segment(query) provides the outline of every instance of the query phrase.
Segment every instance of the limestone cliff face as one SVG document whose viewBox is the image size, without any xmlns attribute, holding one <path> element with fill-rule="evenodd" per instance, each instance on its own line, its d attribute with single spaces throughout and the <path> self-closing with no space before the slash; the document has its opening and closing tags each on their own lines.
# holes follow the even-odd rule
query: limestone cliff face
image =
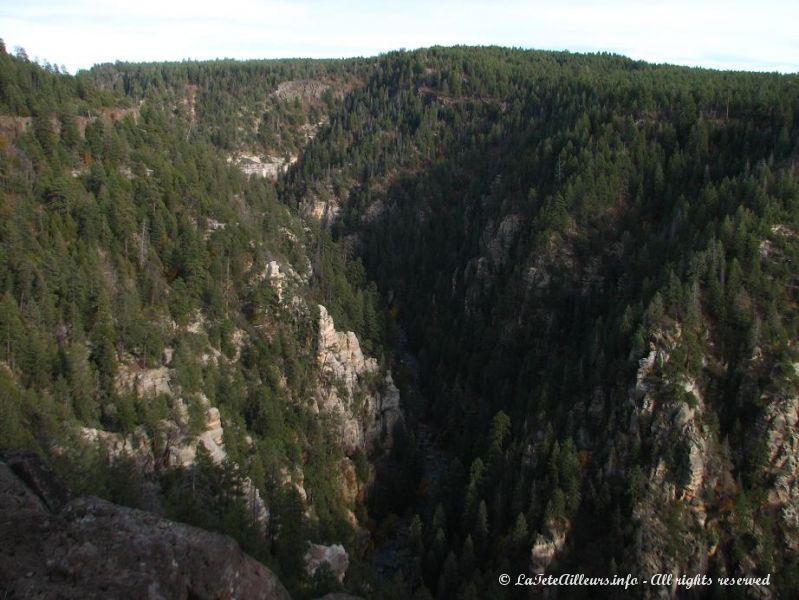
<svg viewBox="0 0 799 600">
<path fill-rule="evenodd" d="M 307 284 L 312 273 L 312 267 L 309 260 L 305 267 L 305 276 L 301 275 L 289 264 L 282 264 L 276 260 L 270 260 L 261 271 L 253 274 L 252 280 L 256 282 L 266 281 L 277 297 L 278 302 L 285 307 L 292 305 L 306 307 L 305 301 L 297 294 L 299 288 Z M 292 239 L 293 235 L 290 231 L 284 232 L 287 239 Z M 303 318 L 309 318 L 303 309 Z"/>
<path fill-rule="evenodd" d="M 720 444 L 704 418 L 706 410 L 701 390 L 693 380 L 685 378 L 671 382 L 663 373 L 671 358 L 671 353 L 680 340 L 682 332 L 678 324 L 672 330 L 655 333 L 646 356 L 641 358 L 630 400 L 633 406 L 626 442 L 647 439 L 652 444 L 654 460 L 644 475 L 646 481 L 632 512 L 638 531 L 634 562 L 641 573 L 672 573 L 679 577 L 687 568 L 693 573 L 707 570 L 707 558 L 712 549 L 705 534 L 707 522 L 706 492 L 726 482 L 725 478 L 731 466 L 723 457 Z M 630 473 L 637 460 L 633 452 L 620 458 Z M 655 588 L 647 592 L 656 597 L 669 597 L 672 592 L 666 588 Z M 674 386 L 683 394 L 666 393 L 670 386 Z M 676 531 L 675 522 L 681 523 Z"/>
<path fill-rule="evenodd" d="M 256 155 L 243 153 L 233 155 L 228 157 L 228 161 L 236 166 L 246 175 L 264 178 L 276 181 L 279 175 L 286 172 L 290 166 L 297 162 L 297 155 L 291 156 L 287 159 L 281 156 L 268 155 L 263 157 Z"/>
<path fill-rule="evenodd" d="M 777 508 L 783 536 L 783 541 L 792 552 L 799 551 L 799 399 L 795 396 L 779 396 L 771 398 L 759 417 L 758 428 L 765 441 L 765 461 L 764 470 L 767 478 L 774 483 L 769 491 L 768 503 Z"/>
<path fill-rule="evenodd" d="M 371 454 L 390 447 L 395 427 L 403 422 L 399 392 L 389 371 L 382 371 L 375 357 L 365 356 L 356 333 L 338 331 L 326 308 L 319 305 L 318 334 L 315 344 L 318 379 L 311 402 L 319 417 L 334 424 L 340 434 L 340 443 L 347 457 L 362 453 Z M 142 427 L 127 435 L 91 428 L 83 428 L 80 433 L 86 441 L 101 443 L 111 457 L 132 457 L 144 473 L 152 473 L 164 468 L 191 467 L 195 462 L 198 449 L 202 447 L 217 465 L 229 459 L 224 442 L 224 423 L 221 413 L 202 392 L 185 392 L 176 380 L 171 349 L 166 349 L 162 364 L 142 368 L 130 355 L 119 364 L 116 385 L 121 393 L 134 393 L 145 402 L 158 397 L 168 397 L 172 413 L 149 431 Z M 277 301 L 292 319 L 304 321 L 315 317 L 300 292 L 306 280 L 291 267 L 276 260 L 267 260 L 262 268 L 251 266 L 250 278 L 256 285 L 265 282 L 274 290 Z M 352 461 L 345 459 L 342 463 L 340 477 L 343 496 L 352 512 L 363 497 L 365 484 L 356 479 Z M 246 477 L 243 482 L 244 497 L 253 517 L 265 527 L 268 521 L 269 511 L 255 485 Z M 209 344 L 198 358 L 202 364 L 222 364 L 237 360 L 248 341 L 244 332 L 237 330 L 232 337 L 237 349 L 234 357 L 228 358 Z M 303 487 L 304 474 L 301 464 L 281 475 L 284 484 L 294 486 L 312 513 L 313 507 Z M 202 314 L 196 313 L 186 327 L 187 331 L 200 338 L 206 335 L 207 326 Z M 192 425 L 189 413 L 190 406 L 203 409 L 204 423 L 198 432 L 196 416 Z M 269 325 L 266 321 L 261 334 L 269 336 Z M 353 512 L 352 525 L 359 528 Z"/>
<path fill-rule="evenodd" d="M 131 360 L 129 365 L 123 364 L 117 376 L 116 382 L 118 390 L 135 390 L 138 396 L 156 396 L 162 394 L 172 396 L 172 387 L 171 376 L 168 369 L 165 365 L 152 368 L 138 368 L 132 366 L 133 361 Z"/>
<path fill-rule="evenodd" d="M 146 399 L 161 395 L 169 396 L 174 407 L 171 418 L 160 421 L 155 436 L 160 437 L 161 444 L 157 444 L 142 426 L 128 435 L 85 427 L 81 429 L 81 436 L 88 442 L 100 442 L 113 460 L 122 456 L 134 458 L 142 473 L 151 473 L 161 468 L 190 467 L 194 464 L 199 446 L 203 447 L 215 464 L 220 465 L 227 460 L 228 456 L 224 446 L 224 431 L 219 409 L 211 405 L 207 397 L 201 393 L 185 394 L 173 380 L 172 371 L 167 364 L 151 368 L 139 368 L 129 362 L 120 367 L 116 383 L 119 390 L 134 391 L 142 398 Z M 242 491 L 247 505 L 254 520 L 264 526 L 268 523 L 269 512 L 258 490 L 249 478 L 243 478 Z M 197 402 L 204 411 L 204 429 L 198 434 L 193 434 L 189 424 L 187 402 Z M 156 446 L 164 447 L 160 455 L 153 454 Z M 166 351 L 166 361 L 171 360 L 171 351 Z"/>
<path fill-rule="evenodd" d="M 318 330 L 317 339 L 307 338 L 306 357 L 316 360 L 312 397 L 292 398 L 298 402 L 308 402 L 321 420 L 338 430 L 340 444 L 346 456 L 340 462 L 338 478 L 349 521 L 356 533 L 358 549 L 368 548 L 370 533 L 357 521 L 357 508 L 364 500 L 374 475 L 374 469 L 365 477 L 356 470 L 354 457 L 359 454 L 375 455 L 391 446 L 394 429 L 403 422 L 399 392 L 389 370 L 382 369 L 376 358 L 365 355 L 356 333 L 338 330 L 326 307 L 309 305 L 303 293 L 312 269 L 310 265 L 300 274 L 289 264 L 265 253 L 261 260 L 254 258 L 248 266 L 248 280 L 253 286 L 267 285 L 273 290 L 276 307 L 259 318 L 254 333 L 236 329 L 230 337 L 234 350 L 224 354 L 210 343 L 208 336 L 209 324 L 202 312 L 196 311 L 184 328 L 198 344 L 193 359 L 201 365 L 233 366 L 246 351 L 252 335 L 273 336 L 275 314 L 303 328 L 315 319 Z M 198 450 L 203 449 L 216 465 L 227 461 L 224 417 L 203 392 L 183 390 L 179 364 L 173 361 L 175 351 L 167 347 L 160 363 L 143 366 L 130 355 L 124 354 L 117 370 L 116 387 L 121 394 L 133 394 L 143 403 L 166 400 L 171 410 L 168 417 L 126 435 L 94 428 L 81 428 L 83 440 L 100 444 L 112 458 L 132 458 L 144 474 L 153 474 L 162 469 L 191 467 L 197 459 Z M 307 569 L 311 574 L 323 563 L 328 563 L 340 582 L 348 569 L 348 554 L 342 546 L 312 545 L 306 558 Z M 249 478 L 243 478 L 242 492 L 251 515 L 267 533 L 270 513 L 259 491 Z M 276 473 L 281 484 L 295 488 L 310 518 L 314 513 L 313 499 L 305 491 L 303 465 L 297 464 Z M 147 505 L 158 510 L 158 497 L 154 495 Z M 177 331 L 178 325 L 170 322 L 167 328 Z"/>
<path fill-rule="evenodd" d="M 400 406 L 400 393 L 393 380 L 390 370 L 383 372 L 376 358 L 364 355 L 357 335 L 351 331 L 338 331 L 326 307 L 318 305 L 316 354 L 319 376 L 313 400 L 315 409 L 322 415 L 327 414 L 337 419 L 342 447 L 349 456 L 357 452 L 371 453 L 391 445 L 394 428 L 404 420 Z M 299 288 L 308 281 L 289 266 L 272 259 L 263 270 L 254 274 L 254 280 L 267 281 L 276 294 L 278 302 L 298 319 L 312 318 L 313 311 L 298 293 Z"/>
<path fill-rule="evenodd" d="M 244 554 L 232 538 L 159 518 L 154 514 L 113 504 L 95 497 L 71 498 L 46 465 L 32 454 L 4 456 L 0 463 L 0 537 L 4 549 L 0 554 L 0 591 L 8 597 L 76 599 L 109 598 L 148 598 L 153 600 L 178 598 L 221 599 L 243 598 L 289 600 L 289 595 L 277 577 L 266 567 Z"/>
<path fill-rule="evenodd" d="M 774 379 L 771 392 L 763 394 L 745 445 L 732 448 L 718 423 L 720 408 L 710 399 L 709 376 L 692 377 L 679 365 L 671 364 L 683 339 L 682 327 L 676 321 L 651 335 L 649 347 L 640 358 L 626 398 L 611 408 L 608 422 L 615 431 L 609 439 L 593 436 L 588 428 L 579 428 L 576 436 L 581 447 L 588 449 L 607 479 L 627 482 L 632 503 L 630 526 L 634 531 L 633 542 L 625 558 L 625 568 L 637 573 L 671 573 L 676 577 L 700 573 L 722 575 L 733 574 L 763 576 L 764 552 L 769 543 L 799 550 L 799 401 L 796 394 L 796 375 L 792 372 L 783 375 L 784 382 Z M 529 567 L 531 572 L 550 572 L 567 549 L 572 526 L 567 522 L 548 523 L 532 540 Z M 745 467 L 767 484 L 767 496 L 743 499 L 741 473 Z M 575 411 L 598 416 L 607 404 L 598 389 L 588 406 L 578 405 Z M 676 598 L 677 588 L 655 587 L 645 589 L 644 598 Z M 708 354 L 703 357 L 704 370 L 722 372 L 712 344 L 707 344 Z M 760 522 L 764 514 L 779 523 L 779 537 L 774 540 Z M 775 589 L 764 588 L 751 591 L 758 598 L 777 598 Z M 746 550 L 731 548 L 742 535 L 748 537 L 752 546 Z M 525 463 L 534 464 L 537 458 L 533 444 L 525 452 Z M 750 361 L 761 360 L 757 349 Z"/>
<path fill-rule="evenodd" d="M 205 449 L 213 462 L 218 465 L 222 464 L 227 458 L 223 440 L 223 429 L 218 409 L 210 406 L 206 412 L 206 430 L 198 436 L 189 435 L 176 421 L 162 421 L 161 430 L 165 439 L 165 447 L 163 455 L 157 458 L 153 454 L 153 442 L 145 430 L 141 427 L 128 436 L 117 433 L 91 428 L 82 428 L 81 435 L 87 442 L 99 442 L 104 446 L 112 459 L 132 456 L 143 473 L 151 473 L 160 467 L 190 467 L 194 464 L 199 446 Z M 254 520 L 264 526 L 268 523 L 269 512 L 258 490 L 249 478 L 244 478 L 242 482 L 242 492 L 247 506 Z"/>
<path fill-rule="evenodd" d="M 301 100 L 308 101 L 319 100 L 330 86 L 322 81 L 309 79 L 307 80 L 298 80 L 284 81 L 279 83 L 273 93 L 277 97 L 282 100 L 287 101 Z"/>
<path fill-rule="evenodd" d="M 770 533 L 762 529 L 753 513 L 766 511 L 780 520 L 781 543 L 795 551 L 799 546 L 799 496 L 797 451 L 799 447 L 799 401 L 795 395 L 777 394 L 761 398 L 762 405 L 745 447 L 731 448 L 718 429 L 716 407 L 706 404 L 702 384 L 684 375 L 672 382 L 665 373 L 673 351 L 680 341 L 680 329 L 677 324 L 671 331 L 656 333 L 646 356 L 641 358 L 634 388 L 629 432 L 621 436 L 626 444 L 646 439 L 652 448 L 653 464 L 644 475 L 646 482 L 633 509 L 633 518 L 639 530 L 633 560 L 641 572 L 685 574 L 707 572 L 711 563 L 723 574 L 727 567 L 725 540 L 739 523 L 745 523 L 747 535 L 759 540 Z M 771 483 L 765 502 L 747 506 L 741 498 L 740 475 L 743 464 L 754 464 L 753 474 Z M 760 577 L 757 565 L 763 565 L 758 543 L 752 550 L 738 557 L 740 572 Z M 664 589 L 648 591 L 653 597 L 672 597 L 676 590 Z M 775 591 L 765 587 L 757 592 L 760 598 L 774 598 Z M 637 463 L 635 454 L 630 454 L 622 459 L 632 469 Z"/>
<path fill-rule="evenodd" d="M 565 546 L 568 529 L 568 524 L 558 523 L 549 523 L 545 534 L 538 534 L 536 537 L 530 553 L 530 563 L 531 573 L 542 574 L 546 572 L 548 568 L 553 562 Z"/>
<path fill-rule="evenodd" d="M 138 123 L 140 116 L 140 111 L 138 107 L 102 107 L 91 111 L 90 116 L 75 116 L 75 123 L 77 131 L 81 139 L 85 139 L 85 131 L 88 124 L 98 120 L 102 121 L 104 125 L 111 126 L 129 116 L 133 119 L 134 123 Z M 7 115 L 0 115 L 0 135 L 8 140 L 15 141 L 29 129 L 33 122 L 33 118 Z M 53 133 L 59 135 L 61 131 L 61 121 L 55 113 L 49 117 L 50 126 Z"/>
<path fill-rule="evenodd" d="M 633 431 L 639 435 L 654 436 L 657 445 L 665 449 L 669 444 L 678 443 L 681 456 L 677 465 L 667 465 L 663 457 L 659 458 L 652 472 L 653 481 L 658 485 L 666 485 L 668 499 L 679 499 L 698 508 L 697 495 L 705 485 L 710 473 L 706 473 L 708 466 L 708 453 L 712 451 L 713 434 L 703 423 L 703 417 L 706 411 L 702 393 L 696 381 L 684 376 L 672 383 L 662 376 L 661 370 L 670 359 L 670 351 L 678 342 L 681 335 L 680 327 L 676 327 L 674 331 L 656 336 L 656 341 L 651 343 L 649 353 L 639 361 L 639 368 L 636 376 L 635 391 L 636 409 L 633 416 Z M 682 393 L 680 397 L 663 393 L 671 383 Z M 675 475 L 670 483 L 666 483 L 665 472 Z"/>
<path fill-rule="evenodd" d="M 317 408 L 338 416 L 342 444 L 349 455 L 360 449 L 371 453 L 380 446 L 390 446 L 394 429 L 403 419 L 399 404 L 400 395 L 389 370 L 382 376 L 376 359 L 364 356 L 356 333 L 337 331 L 333 320 L 325 307 L 320 305 L 318 326 L 317 359 L 321 373 L 321 380 L 316 395 Z"/>
</svg>

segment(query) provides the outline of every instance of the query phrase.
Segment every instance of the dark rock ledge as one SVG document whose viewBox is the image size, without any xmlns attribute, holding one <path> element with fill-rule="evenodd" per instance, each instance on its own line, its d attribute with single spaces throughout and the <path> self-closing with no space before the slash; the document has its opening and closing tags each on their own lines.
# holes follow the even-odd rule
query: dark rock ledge
<svg viewBox="0 0 799 600">
<path fill-rule="evenodd" d="M 150 513 L 117 505 L 95 497 L 72 497 L 44 461 L 32 453 L 13 452 L 0 455 L 0 598 L 12 598 L 67 600 L 87 599 L 208 600 L 290 599 L 289 594 L 273 572 L 242 552 L 235 541 L 226 536 L 166 520 Z"/>
</svg>

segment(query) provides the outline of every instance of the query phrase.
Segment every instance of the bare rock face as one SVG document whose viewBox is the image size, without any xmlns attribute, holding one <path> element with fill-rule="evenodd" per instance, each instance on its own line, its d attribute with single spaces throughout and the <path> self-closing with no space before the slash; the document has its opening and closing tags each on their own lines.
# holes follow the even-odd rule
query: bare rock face
<svg viewBox="0 0 799 600">
<path fill-rule="evenodd" d="M 22 117 L 16 116 L 0 115 L 0 135 L 7 140 L 14 141 L 22 135 L 31 125 L 32 121 L 32 117 Z"/>
<path fill-rule="evenodd" d="M 334 197 L 327 199 L 322 199 L 312 194 L 303 198 L 300 204 L 300 210 L 303 215 L 318 220 L 322 225 L 329 226 L 335 222 L 341 211 L 341 201 Z"/>
<path fill-rule="evenodd" d="M 298 99 L 305 101 L 319 100 L 322 96 L 329 86 L 321 81 L 315 80 L 293 80 L 279 83 L 273 94 L 282 101 L 291 101 Z"/>
<path fill-rule="evenodd" d="M 275 290 L 279 302 L 283 302 L 283 296 L 284 282 L 287 276 L 281 271 L 279 263 L 276 261 L 270 261 L 267 265 L 265 272 L 265 278 L 269 279 L 271 285 Z"/>
<path fill-rule="evenodd" d="M 224 599 L 243 598 L 289 600 L 289 594 L 269 569 L 243 553 L 231 538 L 160 518 L 153 514 L 116 505 L 94 497 L 71 498 L 41 459 L 31 454 L 18 454 L 0 459 L 0 537 L 3 541 L 0 551 L 0 590 L 9 597 L 69 600 L 102 598 L 139 599 Z"/>
<path fill-rule="evenodd" d="M 766 450 L 768 458 L 766 470 L 774 482 L 769 499 L 771 504 L 779 507 L 785 541 L 795 552 L 799 547 L 799 398 L 774 398 L 764 410 L 760 422 L 760 430 L 766 441 Z"/>
<path fill-rule="evenodd" d="M 210 407 L 206 413 L 206 430 L 199 436 L 199 441 L 209 453 L 212 459 L 216 464 L 220 464 L 227 456 L 223 446 L 223 430 L 219 410 L 215 407 Z"/>
<path fill-rule="evenodd" d="M 293 156 L 287 160 L 286 158 L 279 156 L 269 156 L 262 158 L 258 156 L 249 154 L 241 154 L 230 157 L 227 161 L 236 165 L 245 175 L 265 178 L 275 181 L 281 173 L 285 173 L 291 164 L 297 162 L 297 157 Z"/>
<path fill-rule="evenodd" d="M 716 484 L 718 465 L 711 467 L 709 433 L 702 425 L 703 404 L 701 392 L 694 381 L 683 377 L 678 381 L 668 381 L 663 374 L 663 367 L 669 363 L 672 351 L 679 342 L 682 332 L 678 323 L 671 330 L 654 333 L 646 355 L 640 358 L 635 380 L 630 392 L 630 403 L 633 408 L 630 423 L 631 436 L 650 440 L 659 458 L 650 468 L 646 490 L 633 509 L 633 519 L 639 526 L 636 541 L 635 559 L 639 570 L 646 573 L 665 572 L 680 574 L 680 567 L 664 544 L 669 535 L 665 507 L 671 507 L 672 511 L 680 510 L 684 519 L 695 524 L 697 532 L 704 527 L 706 513 L 701 494 L 705 486 Z M 686 556 L 682 557 L 691 564 L 701 564 L 702 541 L 690 535 L 685 538 Z M 676 448 L 680 457 L 680 461 L 665 461 L 666 450 Z M 686 391 L 683 397 L 664 393 L 668 386 Z M 648 598 L 656 596 L 664 590 L 650 591 Z M 713 462 L 719 463 L 714 455 Z"/>
<path fill-rule="evenodd" d="M 154 457 L 152 449 L 154 445 L 143 427 L 128 435 L 84 427 L 80 433 L 86 441 L 102 443 L 112 460 L 122 457 L 132 457 L 143 472 L 150 473 L 161 467 L 191 467 L 195 462 L 198 447 L 203 446 L 215 464 L 222 464 L 227 458 L 223 436 L 224 432 L 219 409 L 210 405 L 208 398 L 202 393 L 194 394 L 191 398 L 205 408 L 206 423 L 205 428 L 198 436 L 191 435 L 188 429 L 188 411 L 186 402 L 189 398 L 172 379 L 172 371 L 168 365 L 172 362 L 173 349 L 165 349 L 163 364 L 154 368 L 141 368 L 130 358 L 120 364 L 115 383 L 119 391 L 135 391 L 140 397 L 145 398 L 161 395 L 170 396 L 175 407 L 172 418 L 163 420 L 159 423 L 160 433 L 165 437 L 165 448 L 163 456 Z M 245 502 L 253 518 L 265 528 L 268 520 L 268 510 L 258 490 L 249 478 L 244 478 L 242 483 Z M 190 333 L 200 334 L 205 331 L 205 317 L 198 311 L 187 328 Z M 235 330 L 232 340 L 237 349 L 235 360 L 237 360 L 244 342 L 242 330 Z"/>
<path fill-rule="evenodd" d="M 285 306 L 301 303 L 302 309 L 302 314 L 307 315 L 307 305 L 293 292 L 295 288 L 307 283 L 312 267 L 309 261 L 306 267 L 306 275 L 301 275 L 288 263 L 281 263 L 276 260 L 271 260 L 261 269 L 252 269 L 250 277 L 253 283 L 267 282 L 274 291 L 279 303 Z M 283 233 L 291 242 L 298 243 L 296 236 L 287 229 L 283 228 Z"/>
<path fill-rule="evenodd" d="M 403 418 L 399 404 L 400 396 L 389 370 L 383 380 L 379 382 L 379 368 L 376 359 L 364 356 L 355 332 L 337 332 L 333 319 L 325 307 L 319 305 L 317 359 L 324 380 L 317 392 L 317 408 L 339 416 L 342 443 L 347 453 L 351 454 L 358 450 L 371 451 L 379 445 L 390 446 L 393 429 Z"/>
<path fill-rule="evenodd" d="M 122 363 L 120 367 L 116 382 L 118 389 L 135 389 L 136 393 L 141 397 L 164 395 L 172 395 L 172 384 L 169 369 L 165 366 L 149 369 L 134 368 Z"/>
<path fill-rule="evenodd" d="M 175 467 L 189 467 L 195 463 L 198 445 L 202 445 L 214 463 L 218 465 L 223 463 L 227 458 L 227 453 L 224 447 L 223 438 L 224 432 L 219 411 L 216 407 L 209 407 L 206 412 L 206 430 L 195 439 L 178 438 L 178 443 L 167 447 L 168 465 Z M 269 518 L 269 512 L 257 488 L 249 478 L 245 477 L 242 481 L 242 490 L 247 507 L 256 522 L 265 527 Z"/>
<path fill-rule="evenodd" d="M 71 495 L 46 462 L 26 451 L 4 451 L 0 458 L 0 511 L 30 508 L 38 508 L 44 511 L 57 512 L 71 499 Z"/>
<path fill-rule="evenodd" d="M 313 576 L 317 569 L 324 564 L 328 565 L 332 573 L 337 580 L 342 583 L 349 565 L 349 557 L 346 551 L 342 545 L 338 544 L 327 546 L 315 544 L 311 544 L 305 556 L 306 567 L 310 576 Z"/>
<path fill-rule="evenodd" d="M 161 425 L 166 433 L 166 446 L 162 462 L 165 467 L 190 467 L 195 463 L 198 447 L 202 445 L 216 465 L 223 464 L 227 456 L 223 441 L 224 432 L 219 411 L 216 407 L 209 407 L 206 411 L 206 429 L 196 438 L 184 434 L 178 424 L 171 421 L 162 421 Z M 87 442 L 98 442 L 102 444 L 111 460 L 122 458 L 132 458 L 143 472 L 152 473 L 158 466 L 152 451 L 152 442 L 142 426 L 129 435 L 83 427 L 80 434 Z M 242 490 L 245 502 L 254 520 L 263 527 L 268 523 L 269 512 L 257 488 L 248 477 L 242 480 Z"/>
<path fill-rule="evenodd" d="M 348 392 L 352 393 L 357 385 L 359 377 L 367 373 L 372 373 L 378 370 L 377 360 L 371 358 L 365 358 L 360 347 L 359 341 L 354 332 L 341 332 L 337 331 L 333 320 L 324 306 L 319 305 L 319 333 L 317 359 L 322 369 L 344 383 Z"/>
<path fill-rule="evenodd" d="M 357 476 L 356 468 L 352 460 L 346 457 L 340 462 L 340 472 L 342 484 L 341 488 L 345 502 L 349 505 L 354 505 L 361 491 Z"/>
<path fill-rule="evenodd" d="M 128 436 L 118 433 L 105 431 L 99 429 L 83 427 L 80 431 L 81 438 L 91 443 L 101 443 L 105 448 L 110 458 L 115 459 L 123 457 L 133 458 L 143 471 L 150 471 L 154 468 L 155 460 L 152 451 L 149 437 L 144 427 L 139 427 Z"/>
<path fill-rule="evenodd" d="M 566 535 L 568 529 L 568 525 L 552 524 L 548 527 L 548 535 L 538 534 L 531 550 L 530 561 L 531 571 L 536 574 L 540 574 L 545 573 L 547 569 L 554 561 L 565 545 Z"/>
<path fill-rule="evenodd" d="M 516 237 L 522 226 L 522 217 L 514 214 L 510 214 L 503 219 L 498 225 L 491 221 L 487 226 L 480 243 L 485 247 L 485 252 L 493 265 L 502 265 L 507 259 L 509 255 L 509 251 Z"/>
</svg>

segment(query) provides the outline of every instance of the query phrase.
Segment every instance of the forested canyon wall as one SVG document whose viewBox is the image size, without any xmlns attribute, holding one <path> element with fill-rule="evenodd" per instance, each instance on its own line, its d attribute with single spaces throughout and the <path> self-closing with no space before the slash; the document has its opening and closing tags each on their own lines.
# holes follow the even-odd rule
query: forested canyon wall
<svg viewBox="0 0 799 600">
<path fill-rule="evenodd" d="M 540 592 L 498 586 L 498 573 L 705 574 L 711 577 L 773 575 L 771 586 L 735 592 L 718 585 L 690 593 L 703 597 L 789 597 L 797 588 L 797 332 L 795 264 L 799 226 L 799 95 L 796 76 L 732 73 L 654 66 L 616 56 L 521 51 L 498 48 L 434 48 L 345 61 L 265 61 L 104 65 L 72 78 L 4 54 L 0 150 L 4 199 L 0 232 L 1 446 L 29 448 L 48 457 L 77 494 L 93 494 L 234 536 L 243 550 L 269 566 L 292 593 L 309 597 L 340 589 L 371 597 L 521 597 Z M 645 597 L 672 597 L 687 591 L 656 585 L 641 591 Z M 613 590 L 572 590 L 576 597 L 613 597 Z"/>
</svg>

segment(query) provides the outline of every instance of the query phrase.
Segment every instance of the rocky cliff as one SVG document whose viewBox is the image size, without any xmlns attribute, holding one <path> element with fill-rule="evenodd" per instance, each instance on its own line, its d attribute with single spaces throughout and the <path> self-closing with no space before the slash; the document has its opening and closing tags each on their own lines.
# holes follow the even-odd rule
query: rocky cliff
<svg viewBox="0 0 799 600">
<path fill-rule="evenodd" d="M 122 457 L 132 457 L 143 474 L 151 475 L 157 471 L 167 468 L 189 468 L 195 463 L 198 448 L 202 446 L 215 465 L 221 465 L 229 459 L 224 443 L 224 431 L 219 409 L 211 404 L 203 392 L 187 393 L 174 380 L 174 370 L 170 368 L 173 353 L 170 348 L 165 353 L 165 364 L 151 368 L 141 368 L 131 362 L 124 363 L 117 376 L 116 386 L 123 392 L 134 392 L 145 401 L 152 402 L 159 397 L 168 397 L 173 407 L 170 417 L 159 421 L 155 430 L 151 433 L 141 426 L 129 435 L 85 427 L 81 429 L 81 436 L 89 443 L 100 443 L 112 461 Z M 266 527 L 269 511 L 257 488 L 248 476 L 242 479 L 242 493 L 251 515 L 262 527 Z M 188 407 L 192 403 L 203 413 L 200 431 L 192 431 Z M 220 353 L 213 354 L 213 348 L 208 347 L 207 360 L 226 360 Z M 204 333 L 201 320 L 189 325 L 189 329 Z M 234 465 L 235 470 L 241 469 L 241 465 Z"/>
<path fill-rule="evenodd" d="M 795 453 L 799 434 L 796 396 L 790 393 L 794 374 L 788 373 L 770 383 L 770 388 L 781 388 L 782 392 L 764 393 L 754 420 L 752 432 L 741 447 L 731 447 L 728 440 L 720 435 L 718 420 L 722 411 L 706 402 L 707 386 L 683 374 L 675 376 L 669 366 L 681 341 L 681 327 L 676 323 L 670 330 L 658 332 L 653 336 L 648 353 L 640 359 L 634 390 L 629 433 L 620 437 L 630 454 L 619 459 L 627 476 L 642 464 L 638 452 L 643 439 L 650 446 L 653 459 L 649 470 L 633 483 L 635 503 L 632 514 L 638 533 L 632 563 L 641 573 L 673 573 L 677 577 L 698 572 L 725 575 L 734 567 L 747 576 L 760 577 L 768 574 L 763 565 L 773 564 L 774 539 L 768 525 L 773 520 L 779 523 L 779 543 L 786 548 L 798 548 L 796 483 L 798 474 Z M 741 473 L 756 481 L 769 482 L 769 494 L 761 496 L 746 495 Z M 764 587 L 751 590 L 758 599 L 778 597 L 775 589 Z M 653 597 L 674 597 L 676 587 L 649 591 Z M 711 353 L 703 360 L 712 370 L 717 360 Z M 750 360 L 755 363 L 763 358 L 757 350 Z M 730 545 L 730 533 L 736 539 Z"/>
<path fill-rule="evenodd" d="M 356 530 L 360 548 L 366 547 L 369 534 L 355 516 L 358 505 L 363 503 L 368 482 L 358 479 L 352 457 L 358 454 L 371 455 L 390 449 L 395 428 L 403 423 L 399 391 L 393 381 L 390 370 L 382 370 L 375 358 L 364 355 L 357 335 L 353 331 L 339 332 L 327 309 L 319 305 L 318 334 L 314 344 L 316 363 L 310 388 L 314 390 L 310 408 L 319 418 L 334 424 L 339 434 L 339 443 L 345 456 L 339 463 L 338 481 L 349 524 Z M 112 462 L 122 457 L 131 458 L 145 476 L 155 476 L 167 469 L 193 467 L 199 449 L 203 448 L 214 464 L 222 465 L 230 460 L 225 444 L 225 425 L 220 411 L 203 392 L 186 391 L 178 382 L 173 348 L 166 348 L 161 365 L 141 366 L 129 357 L 120 364 L 116 378 L 118 393 L 134 394 L 143 403 L 153 403 L 166 399 L 171 408 L 169 416 L 148 429 L 142 426 L 127 434 L 86 427 L 81 429 L 81 438 L 92 444 L 99 444 Z M 266 285 L 273 291 L 280 310 L 298 322 L 311 320 L 312 312 L 302 293 L 307 280 L 289 265 L 272 259 L 261 269 L 251 266 L 252 285 Z M 208 342 L 208 320 L 198 311 L 182 329 L 201 341 L 204 349 L 199 357 L 202 364 L 217 366 L 236 364 L 253 342 L 251 335 L 237 329 L 232 336 L 236 348 L 233 356 L 225 356 Z M 328 546 L 313 545 L 305 558 L 310 576 L 324 562 L 329 563 L 339 582 L 343 580 L 349 563 L 347 551 L 340 545 Z M 246 475 L 241 482 L 241 492 L 249 513 L 262 526 L 262 533 L 267 533 L 270 509 L 254 482 Z M 277 474 L 281 484 L 295 488 L 310 518 L 315 508 L 305 488 L 303 466 L 298 464 Z M 258 335 L 272 336 L 271 315 L 264 315 Z M 190 411 L 202 413 L 202 422 L 190 416 Z M 238 471 L 247 466 L 233 463 L 232 468 Z M 148 504 L 157 507 L 155 499 Z"/>
<path fill-rule="evenodd" d="M 356 333 L 337 331 L 333 320 L 325 307 L 319 305 L 317 360 L 322 374 L 316 397 L 318 408 L 338 416 L 342 443 L 349 455 L 361 449 L 371 453 L 380 447 L 390 447 L 395 426 L 402 425 L 403 418 L 399 403 L 400 394 L 393 381 L 390 369 L 382 376 L 376 359 L 364 356 Z"/>
</svg>

